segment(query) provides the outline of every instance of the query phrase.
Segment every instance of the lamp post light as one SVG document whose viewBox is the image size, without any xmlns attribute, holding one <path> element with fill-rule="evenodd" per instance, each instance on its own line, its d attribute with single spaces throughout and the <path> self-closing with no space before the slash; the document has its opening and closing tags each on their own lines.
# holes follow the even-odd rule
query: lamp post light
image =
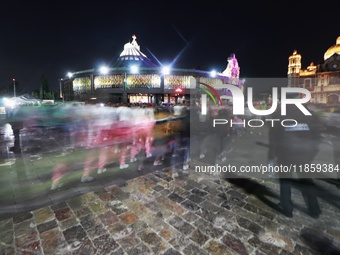
<svg viewBox="0 0 340 255">
<path fill-rule="evenodd" d="M 60 95 L 60 99 L 61 97 L 63 102 L 64 102 L 64 98 L 63 94 L 62 83 L 63 79 L 61 79 L 63 78 L 59 79 L 59 83 Z"/>
<path fill-rule="evenodd" d="M 14 82 L 16 82 L 14 78 L 13 80 L 13 87 L 14 97 L 16 97 L 16 83 Z"/>
</svg>

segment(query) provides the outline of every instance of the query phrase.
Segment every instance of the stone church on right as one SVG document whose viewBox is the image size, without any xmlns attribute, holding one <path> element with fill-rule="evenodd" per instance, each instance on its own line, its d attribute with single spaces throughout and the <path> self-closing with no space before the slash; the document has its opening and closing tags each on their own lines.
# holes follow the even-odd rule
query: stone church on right
<svg viewBox="0 0 340 255">
<path fill-rule="evenodd" d="M 302 69 L 301 64 L 301 55 L 294 51 L 288 60 L 288 87 L 300 87 L 308 89 L 311 93 L 311 98 L 310 102 L 328 108 L 340 106 L 340 36 L 336 39 L 336 44 L 332 46 L 325 52 L 323 61 L 317 65 L 312 62 L 306 69 Z"/>
</svg>

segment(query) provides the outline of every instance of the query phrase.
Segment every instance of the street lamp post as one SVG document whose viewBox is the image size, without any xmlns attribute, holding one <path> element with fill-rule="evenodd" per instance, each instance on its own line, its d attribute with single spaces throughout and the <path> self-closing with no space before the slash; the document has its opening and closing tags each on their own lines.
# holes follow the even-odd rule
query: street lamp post
<svg viewBox="0 0 340 255">
<path fill-rule="evenodd" d="M 16 82 L 14 78 L 13 80 L 13 85 L 14 97 L 16 97 L 16 86 L 15 82 Z"/>
<path fill-rule="evenodd" d="M 60 94 L 60 99 L 61 97 L 63 102 L 64 102 L 64 98 L 63 94 L 62 83 L 63 79 L 61 79 L 63 78 L 59 79 L 59 86 L 60 92 L 59 90 Z"/>
</svg>

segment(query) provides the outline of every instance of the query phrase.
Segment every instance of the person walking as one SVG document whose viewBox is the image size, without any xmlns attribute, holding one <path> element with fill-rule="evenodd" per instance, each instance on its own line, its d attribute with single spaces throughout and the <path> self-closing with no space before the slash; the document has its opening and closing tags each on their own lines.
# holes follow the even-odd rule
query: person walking
<svg viewBox="0 0 340 255">
<path fill-rule="evenodd" d="M 227 160 L 227 154 L 231 152 L 233 147 L 232 146 L 232 133 L 230 125 L 224 124 L 222 125 L 217 125 L 213 128 L 215 136 L 216 142 L 215 163 L 220 160 L 223 162 Z M 230 119 L 231 114 L 230 113 L 227 109 L 223 108 L 219 110 L 216 118 L 219 119 Z"/>
<path fill-rule="evenodd" d="M 295 105 L 291 104 L 286 104 L 286 115 L 282 116 L 280 109 L 273 113 L 272 119 L 281 120 L 276 122 L 273 126 L 269 128 L 269 143 L 268 160 L 277 162 L 278 165 L 287 166 L 291 166 L 310 165 L 314 159 L 318 152 L 322 128 L 323 126 L 316 114 L 306 115 Z M 297 179 L 293 176 L 292 172 L 279 172 L 280 194 L 280 202 L 277 207 L 286 217 L 293 217 L 293 203 L 291 197 L 291 189 L 294 184 L 300 188 L 304 199 L 309 211 L 309 215 L 315 218 L 319 217 L 321 212 L 316 194 L 316 187 L 313 178 L 313 173 L 297 173 Z M 292 120 L 289 124 L 285 120 L 285 125 L 281 125 L 283 119 Z M 298 98 L 298 95 L 288 95 L 287 98 Z M 310 112 L 307 105 L 302 105 Z"/>
</svg>

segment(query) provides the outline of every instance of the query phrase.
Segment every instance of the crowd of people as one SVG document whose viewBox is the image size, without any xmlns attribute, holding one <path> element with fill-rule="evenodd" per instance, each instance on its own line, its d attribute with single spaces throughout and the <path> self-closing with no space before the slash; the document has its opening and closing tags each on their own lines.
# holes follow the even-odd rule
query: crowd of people
<svg viewBox="0 0 340 255">
<path fill-rule="evenodd" d="M 144 158 L 154 158 L 153 164 L 157 166 L 162 164 L 167 154 L 171 154 L 171 163 L 174 177 L 178 175 L 178 169 L 189 170 L 191 140 L 199 140 L 199 159 L 205 159 L 207 151 L 207 143 L 214 140 L 214 162 L 227 160 L 227 155 L 232 151 L 234 139 L 239 135 L 238 125 L 217 125 L 213 128 L 213 119 L 231 119 L 236 123 L 244 121 L 239 117 L 232 114 L 232 107 L 228 105 L 222 106 L 209 105 L 207 114 L 202 114 L 201 107 L 197 101 L 190 104 L 184 103 L 165 109 L 166 115 L 179 120 L 180 125 L 167 135 L 155 138 L 154 131 L 157 121 L 155 113 L 162 111 L 162 107 L 155 107 L 149 104 L 117 105 L 88 105 L 72 103 L 45 107 L 41 106 L 19 107 L 9 112 L 8 120 L 12 127 L 15 138 L 14 147 L 11 148 L 13 152 L 20 152 L 21 148 L 20 139 L 20 130 L 40 130 L 40 135 L 44 135 L 41 130 L 62 134 L 62 139 L 58 140 L 62 150 L 61 153 L 78 148 L 85 149 L 86 156 L 83 165 L 82 183 L 94 180 L 92 173 L 95 169 L 98 175 L 107 171 L 107 166 L 112 162 L 117 162 L 120 169 L 128 168 L 130 163 L 137 162 L 139 172 L 144 168 Z M 268 161 L 275 159 L 277 164 L 285 165 L 310 163 L 317 153 L 323 124 L 316 118 L 305 116 L 293 104 L 287 118 L 297 119 L 299 123 L 307 123 L 308 130 L 286 130 L 279 125 L 269 129 L 269 142 Z M 280 206 L 285 215 L 291 217 L 293 208 L 293 203 L 290 197 L 293 176 L 280 176 L 281 192 Z M 313 191 L 313 179 L 303 176 L 299 183 L 304 186 L 303 193 L 312 216 L 317 217 L 321 212 Z M 71 164 L 60 157 L 52 174 L 52 190 L 60 186 L 60 181 L 69 170 Z M 279 119 L 283 117 L 279 115 L 273 117 Z"/>
<path fill-rule="evenodd" d="M 86 104 L 66 103 L 67 104 L 44 106 L 22 106 L 8 110 L 8 121 L 12 126 L 14 137 L 14 145 L 10 150 L 20 155 L 29 137 L 21 138 L 20 133 L 29 133 L 33 136 L 39 136 L 43 140 L 53 136 L 58 145 L 58 158 L 52 173 L 52 190 L 60 187 L 62 178 L 76 167 L 71 166 L 80 162 L 73 162 L 62 156 L 81 150 L 85 154 L 81 182 L 89 182 L 94 180 L 93 171 L 101 174 L 107 171 L 107 166 L 113 162 L 118 163 L 120 169 L 127 169 L 130 163 L 137 162 L 137 170 L 141 171 L 144 167 L 145 159 L 153 158 L 153 165 L 158 166 L 163 164 L 166 155 L 173 152 L 175 159 L 171 161 L 177 165 L 182 163 L 182 157 L 177 160 L 176 150 L 182 148 L 182 140 L 188 141 L 188 132 L 183 128 L 190 129 L 182 125 L 186 113 L 183 107 L 183 114 L 178 115 L 161 107 L 156 108 L 149 104 L 119 105 Z M 163 116 L 172 117 L 171 120 L 178 119 L 176 130 L 168 135 L 155 135 L 155 128 L 157 120 L 154 116 L 164 110 Z M 187 153 L 186 158 L 190 158 Z M 187 169 L 189 164 L 185 164 Z"/>
</svg>

